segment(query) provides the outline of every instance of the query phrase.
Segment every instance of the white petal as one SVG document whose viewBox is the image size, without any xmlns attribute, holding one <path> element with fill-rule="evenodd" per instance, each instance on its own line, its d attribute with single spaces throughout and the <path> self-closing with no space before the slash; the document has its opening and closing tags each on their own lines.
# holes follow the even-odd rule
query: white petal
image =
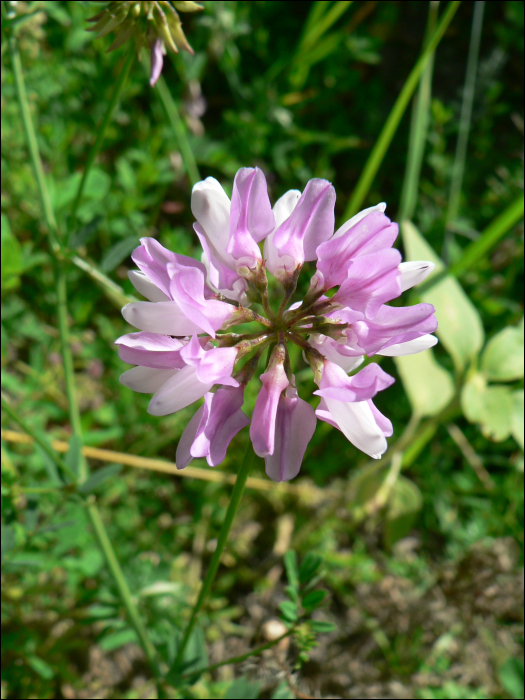
<svg viewBox="0 0 525 700">
<path fill-rule="evenodd" d="M 401 273 L 401 281 L 402 291 L 405 291 L 421 282 L 431 273 L 435 266 L 434 263 L 426 261 L 402 262 L 398 267 L 398 268 Z"/>
<path fill-rule="evenodd" d="M 133 270 L 128 272 L 128 276 L 135 289 L 147 299 L 152 302 L 157 302 L 168 301 L 169 297 L 151 282 L 142 271 Z"/>
<path fill-rule="evenodd" d="M 162 302 L 138 302 L 127 304 L 122 310 L 122 314 L 125 320 L 139 330 L 167 335 L 184 336 L 202 332 L 201 328 L 186 316 L 174 301 L 164 301 Z"/>
<path fill-rule="evenodd" d="M 376 423 L 371 410 L 367 402 L 343 402 L 325 397 L 326 405 L 342 432 L 353 445 L 370 456 L 376 459 L 380 458 L 387 448 L 386 438 Z"/>
<path fill-rule="evenodd" d="M 273 208 L 273 212 L 275 217 L 275 227 L 278 228 L 291 214 L 295 208 L 301 196 L 301 192 L 298 190 L 289 190 L 276 202 Z"/>
<path fill-rule="evenodd" d="M 354 226 L 366 216 L 370 213 L 374 211 L 379 211 L 384 213 L 386 209 L 386 203 L 383 202 L 368 208 L 356 214 L 349 220 L 342 225 L 335 233 L 332 240 L 337 238 L 343 235 L 347 231 Z"/>
<path fill-rule="evenodd" d="M 403 343 L 395 344 L 376 353 L 376 354 L 390 357 L 403 356 L 415 354 L 422 352 L 436 345 L 438 341 L 437 337 L 430 334 L 428 334 L 419 338 L 409 341 Z"/>
<path fill-rule="evenodd" d="M 230 201 L 219 182 L 215 178 L 209 177 L 193 186 L 191 201 L 191 210 L 198 222 L 203 228 L 209 241 L 218 252 L 224 253 L 228 244 L 230 231 Z"/>
<path fill-rule="evenodd" d="M 166 381 L 172 377 L 179 370 L 173 369 L 159 369 L 147 367 L 137 366 L 123 373 L 119 379 L 120 383 L 136 392 L 145 393 L 154 393 L 160 389 Z"/>
<path fill-rule="evenodd" d="M 193 457 L 190 451 L 196 436 L 205 406 L 203 404 L 197 411 L 186 427 L 179 441 L 176 453 L 176 465 L 178 469 L 183 469 L 192 461 Z"/>
<path fill-rule="evenodd" d="M 211 388 L 214 384 L 203 384 L 197 378 L 197 368 L 192 366 L 186 366 L 169 379 L 155 394 L 150 401 L 148 408 L 148 414 L 159 416 L 166 415 L 180 410 L 188 406 L 204 396 Z"/>
</svg>

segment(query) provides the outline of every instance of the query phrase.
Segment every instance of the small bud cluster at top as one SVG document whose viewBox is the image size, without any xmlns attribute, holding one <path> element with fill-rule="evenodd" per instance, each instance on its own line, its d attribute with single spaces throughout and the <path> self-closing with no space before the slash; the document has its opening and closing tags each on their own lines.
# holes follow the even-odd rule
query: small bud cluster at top
<svg viewBox="0 0 525 700">
<path fill-rule="evenodd" d="M 267 475 L 279 482 L 296 477 L 318 418 L 340 430 L 355 446 L 376 459 L 383 454 L 393 430 L 391 422 L 375 408 L 372 398 L 395 381 L 374 362 L 352 375 L 368 355 L 394 356 L 415 354 L 435 345 L 437 324 L 431 304 L 391 307 L 386 304 L 425 278 L 434 266 L 426 261 L 402 263 L 400 253 L 392 247 L 399 228 L 386 217 L 383 202 L 359 213 L 334 232 L 335 190 L 329 182 L 317 178 L 308 182 L 303 192 L 289 190 L 271 207 L 264 175 L 258 168 L 241 168 L 236 175 L 231 200 L 214 177 L 195 184 L 190 205 L 196 220 L 193 227 L 202 247 L 201 261 L 171 252 L 153 238 L 143 238 L 131 257 L 139 269 L 129 273 L 133 285 L 149 301 L 129 303 L 122 311 L 124 318 L 139 331 L 117 339 L 120 358 L 137 366 L 121 375 L 121 383 L 136 391 L 153 394 L 147 410 L 158 417 L 172 413 L 204 399 L 181 436 L 176 455 L 177 467 L 184 468 L 194 458 L 205 457 L 211 467 L 221 462 L 233 437 L 248 424 L 254 452 L 265 459 Z M 299 396 L 288 353 L 289 342 L 299 347 L 312 369 L 320 401 L 316 408 Z M 243 410 L 245 385 L 256 375 L 262 353 L 268 349 L 269 354 L 251 419 Z M 302 301 L 291 303 L 305 262 L 316 262 L 316 272 Z M 282 295 L 276 311 L 269 303 L 267 271 L 282 285 Z M 236 334 L 236 326 L 256 321 L 262 329 Z M 248 308 L 255 302 L 261 309 Z"/>
<path fill-rule="evenodd" d="M 202 5 L 191 1 L 175 1 L 170 2 L 166 1 L 119 1 L 109 2 L 103 10 L 87 21 L 94 24 L 87 30 L 97 33 L 99 38 L 115 31 L 115 38 L 107 52 L 114 51 L 133 38 L 137 53 L 145 46 L 151 50 L 151 68 L 150 85 L 154 85 L 161 73 L 166 48 L 177 54 L 180 49 L 193 54 L 193 50 L 189 44 L 182 29 L 182 24 L 177 10 L 184 12 L 194 12 L 204 9 Z"/>
</svg>

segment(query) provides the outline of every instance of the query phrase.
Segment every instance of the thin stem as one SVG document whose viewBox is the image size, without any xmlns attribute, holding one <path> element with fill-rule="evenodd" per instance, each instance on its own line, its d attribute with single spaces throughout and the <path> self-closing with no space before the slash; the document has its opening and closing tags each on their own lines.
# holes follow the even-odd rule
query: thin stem
<svg viewBox="0 0 525 700">
<path fill-rule="evenodd" d="M 419 79 L 451 21 L 459 6 L 460 2 L 455 1 L 449 3 L 441 19 L 439 24 L 410 74 L 402 90 L 397 99 L 378 139 L 369 157 L 344 214 L 344 220 L 348 219 L 358 212 L 369 191 L 371 185 L 387 151 L 407 106 L 417 86 Z"/>
<path fill-rule="evenodd" d="M 12 35 L 9 39 L 9 47 L 15 85 L 23 128 L 34 173 L 45 221 L 50 239 L 51 248 L 55 255 L 59 254 L 60 246 L 57 236 L 57 225 L 48 190 L 43 167 L 39 152 L 37 137 L 31 117 L 30 109 L 26 90 L 20 54 L 16 37 Z"/>
<path fill-rule="evenodd" d="M 430 109 L 434 55 L 432 54 L 424 71 L 421 76 L 417 95 L 414 99 L 410 129 L 410 133 L 407 162 L 401 197 L 398 220 L 412 219 L 416 207 L 420 176 L 426 140 Z M 433 0 L 429 3 L 429 11 L 426 31 L 423 45 L 426 45 L 435 28 L 438 13 L 439 1 Z"/>
<path fill-rule="evenodd" d="M 104 137 L 115 107 L 128 77 L 135 54 L 135 49 L 131 47 L 115 86 L 102 121 L 97 130 L 97 137 L 89 153 L 84 170 L 72 208 L 70 218 L 70 225 L 74 226 L 77 211 L 81 201 L 84 189 L 89 173 L 102 144 Z"/>
<path fill-rule="evenodd" d="M 202 179 L 199 172 L 192 149 L 187 136 L 186 129 L 180 115 L 176 104 L 163 77 L 160 76 L 156 85 L 157 91 L 166 115 L 174 133 L 182 158 L 186 171 L 193 186 Z"/>
<path fill-rule="evenodd" d="M 47 442 L 42 439 L 37 432 L 32 429 L 2 395 L 1 398 L 1 404 L 2 408 L 9 417 L 22 428 L 24 432 L 31 436 L 35 443 L 37 443 L 46 454 L 61 471 L 68 476 L 72 482 L 76 482 L 76 475 L 56 453 Z"/>
<path fill-rule="evenodd" d="M 77 255 L 71 255 L 70 259 L 73 264 L 87 274 L 104 292 L 109 299 L 119 310 L 128 303 L 139 301 L 131 295 L 126 295 L 123 291 L 121 287 L 90 263 Z"/>
<path fill-rule="evenodd" d="M 485 1 L 474 2 L 474 9 L 470 42 L 462 104 L 460 117 L 458 138 L 453 168 L 448 207 L 446 218 L 446 225 L 448 229 L 453 227 L 458 215 L 462 185 L 464 173 L 473 104 L 478 61 Z M 449 231 L 449 244 L 453 234 Z"/>
<path fill-rule="evenodd" d="M 145 655 L 159 687 L 162 685 L 162 676 L 157 659 L 156 652 L 147 635 L 145 627 L 133 600 L 132 595 L 122 571 L 104 525 L 98 507 L 92 502 L 87 505 L 87 511 L 98 541 L 112 575 L 128 617 L 129 621 L 137 635 Z"/>
<path fill-rule="evenodd" d="M 254 453 L 249 442 L 242 464 L 238 473 L 225 518 L 218 537 L 217 546 L 214 552 L 197 601 L 193 608 L 192 613 L 178 650 L 175 666 L 179 665 L 183 658 L 185 649 L 197 621 L 198 616 L 210 591 L 219 567 L 221 557 L 235 516 L 239 506 L 253 460 Z"/>
<path fill-rule="evenodd" d="M 292 635 L 300 622 L 296 622 L 291 628 L 277 638 L 242 655 L 230 658 L 225 660 L 195 671 L 186 673 L 181 676 L 181 678 L 188 678 L 198 674 L 208 673 L 226 665 L 240 663 L 251 657 L 260 655 L 264 651 L 277 645 L 284 639 Z"/>
</svg>

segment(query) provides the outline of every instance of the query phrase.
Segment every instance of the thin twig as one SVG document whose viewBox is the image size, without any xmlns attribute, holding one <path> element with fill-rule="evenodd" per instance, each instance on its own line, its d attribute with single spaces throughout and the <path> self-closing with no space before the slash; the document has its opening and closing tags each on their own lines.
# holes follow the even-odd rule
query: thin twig
<svg viewBox="0 0 525 700">
<path fill-rule="evenodd" d="M 459 427 L 455 423 L 450 423 L 447 427 L 447 431 L 460 450 L 467 462 L 472 468 L 483 485 L 488 491 L 493 491 L 496 485 L 490 476 L 481 459 L 475 451 L 466 437 Z"/>
</svg>

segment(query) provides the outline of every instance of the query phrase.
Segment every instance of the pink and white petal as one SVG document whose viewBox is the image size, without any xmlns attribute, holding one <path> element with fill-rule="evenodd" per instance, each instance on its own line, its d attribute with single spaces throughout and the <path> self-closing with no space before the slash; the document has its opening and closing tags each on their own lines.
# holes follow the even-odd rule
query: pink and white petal
<svg viewBox="0 0 525 700">
<path fill-rule="evenodd" d="M 120 359 L 131 364 L 160 369 L 181 369 L 185 364 L 180 355 L 180 350 L 184 347 L 184 343 L 177 339 L 154 333 L 139 332 L 125 335 L 114 342 L 119 346 L 118 350 Z"/>
<path fill-rule="evenodd" d="M 433 270 L 435 266 L 434 263 L 425 261 L 416 261 L 414 262 L 404 262 L 399 265 L 399 270 L 401 274 L 401 283 L 402 291 L 405 291 L 422 282 Z"/>
<path fill-rule="evenodd" d="M 293 212 L 301 196 L 300 190 L 289 190 L 275 203 L 273 210 L 275 221 L 275 230 L 265 239 L 264 244 L 263 255 L 266 265 L 268 271 L 274 274 L 279 258 L 278 252 L 273 242 L 275 231 Z"/>
<path fill-rule="evenodd" d="M 185 336 L 200 332 L 204 329 L 196 323 L 188 318 L 176 302 L 172 301 L 164 302 L 133 302 L 123 307 L 122 314 L 126 321 L 140 330 L 155 333 L 166 335 Z"/>
<path fill-rule="evenodd" d="M 176 412 L 190 405 L 205 395 L 211 388 L 213 384 L 203 384 L 198 380 L 196 367 L 190 366 L 186 366 L 169 379 L 154 395 L 151 400 L 148 407 L 148 413 L 157 416 L 161 416 Z"/>
<path fill-rule="evenodd" d="M 176 369 L 160 369 L 141 366 L 138 366 L 124 372 L 119 378 L 120 383 L 134 391 L 141 393 L 155 393 L 170 379 L 180 371 Z"/>
<path fill-rule="evenodd" d="M 266 179 L 263 172 L 258 168 L 241 168 L 236 174 L 233 188 L 230 215 L 230 243 L 233 236 L 239 231 L 248 232 L 256 243 L 265 239 L 275 228 L 275 219 L 268 196 Z"/>
<path fill-rule="evenodd" d="M 349 265 L 347 278 L 332 298 L 333 302 L 363 312 L 369 318 L 373 319 L 383 304 L 401 295 L 400 275 L 398 268 L 401 257 L 399 252 L 394 249 L 388 249 L 375 254 L 362 256 L 352 260 Z"/>
<path fill-rule="evenodd" d="M 193 457 L 191 451 L 202 416 L 205 408 L 203 404 L 196 412 L 186 427 L 179 441 L 176 452 L 176 463 L 177 469 L 184 469 L 192 461 Z"/>
<path fill-rule="evenodd" d="M 136 290 L 151 302 L 169 301 L 171 299 L 149 279 L 142 271 L 133 270 L 128 272 L 128 277 Z"/>
<path fill-rule="evenodd" d="M 436 330 L 438 323 L 434 314 L 435 310 L 434 306 L 430 304 L 418 304 L 408 307 L 393 307 L 382 305 L 372 320 L 368 319 L 362 322 L 356 323 L 351 326 L 351 334 L 355 334 L 356 341 L 363 349 L 367 355 L 371 355 L 392 345 L 407 342 L 418 338 Z"/>
<path fill-rule="evenodd" d="M 325 360 L 324 367 L 318 390 L 314 394 L 324 397 L 346 402 L 350 401 L 359 402 L 373 397 L 377 392 L 385 389 L 396 381 L 381 369 L 377 363 L 369 365 L 352 377 L 348 377 L 344 370 L 335 363 Z"/>
<path fill-rule="evenodd" d="M 376 211 L 384 213 L 386 209 L 387 204 L 383 202 L 365 209 L 359 212 L 352 217 L 344 223 L 341 226 L 334 234 L 333 239 L 338 238 L 345 234 L 347 231 L 353 227 L 369 214 Z"/>
<path fill-rule="evenodd" d="M 340 431 L 340 428 L 333 418 L 326 404 L 325 399 L 321 397 L 321 400 L 315 412 L 317 418 L 323 421 L 328 423 Z"/>
<path fill-rule="evenodd" d="M 390 437 L 393 433 L 393 426 L 390 420 L 379 411 L 371 399 L 367 401 L 372 413 L 378 427 L 383 433 L 385 437 Z"/>
<path fill-rule="evenodd" d="M 376 254 L 381 251 L 390 249 L 398 234 L 398 225 L 394 224 L 380 211 L 376 210 L 371 212 L 337 238 L 335 236 L 318 247 L 317 252 L 318 263 L 317 268 L 324 276 L 325 289 L 329 289 L 344 282 L 348 274 L 348 268 L 351 260 L 365 255 Z"/>
<path fill-rule="evenodd" d="M 236 387 L 239 386 L 238 382 L 231 377 L 238 352 L 237 348 L 234 347 L 230 348 L 214 348 L 206 351 L 197 366 L 197 376 L 200 381 L 207 384 L 221 383 Z"/>
<path fill-rule="evenodd" d="M 215 467 L 224 460 L 229 445 L 234 436 L 242 429 L 250 424 L 250 420 L 243 411 L 239 409 L 222 422 L 214 433 L 210 442 L 209 455 L 207 459 L 209 466 Z"/>
<path fill-rule="evenodd" d="M 390 357 L 405 356 L 420 353 L 434 346 L 439 342 L 436 336 L 429 334 L 403 343 L 395 344 L 381 350 L 376 354 Z"/>
<path fill-rule="evenodd" d="M 354 446 L 375 459 L 379 459 L 387 448 L 387 442 L 382 430 L 377 424 L 371 409 L 367 401 L 357 402 L 343 402 L 327 398 L 325 401 L 327 408 L 341 431 Z"/>
<path fill-rule="evenodd" d="M 229 241 L 230 223 L 230 201 L 219 182 L 215 178 L 209 177 L 193 186 L 191 201 L 191 210 L 203 232 L 215 257 L 224 264 L 228 265 L 231 260 L 226 254 L 226 249 Z"/>
<path fill-rule="evenodd" d="M 308 182 L 292 214 L 281 225 L 276 231 L 273 238 L 273 243 L 278 253 L 280 259 L 276 271 L 277 276 L 281 275 L 281 270 L 289 273 L 306 261 L 315 260 L 317 247 L 333 235 L 334 221 L 335 191 L 329 182 L 319 179 L 313 179 Z"/>
<path fill-rule="evenodd" d="M 275 440 L 275 424 L 280 394 L 289 384 L 283 365 L 278 363 L 275 367 L 264 373 L 260 377 L 263 385 L 257 398 L 252 417 L 250 429 L 250 436 L 256 455 L 263 457 L 273 453 Z"/>
<path fill-rule="evenodd" d="M 316 423 L 316 416 L 312 407 L 305 401 L 299 398 L 295 390 L 287 391 L 288 396 L 281 396 L 276 417 L 275 440 L 273 454 L 265 456 L 265 464 L 266 474 L 273 480 L 278 482 L 290 480 L 299 473 L 306 449 L 315 431 Z"/>
</svg>

